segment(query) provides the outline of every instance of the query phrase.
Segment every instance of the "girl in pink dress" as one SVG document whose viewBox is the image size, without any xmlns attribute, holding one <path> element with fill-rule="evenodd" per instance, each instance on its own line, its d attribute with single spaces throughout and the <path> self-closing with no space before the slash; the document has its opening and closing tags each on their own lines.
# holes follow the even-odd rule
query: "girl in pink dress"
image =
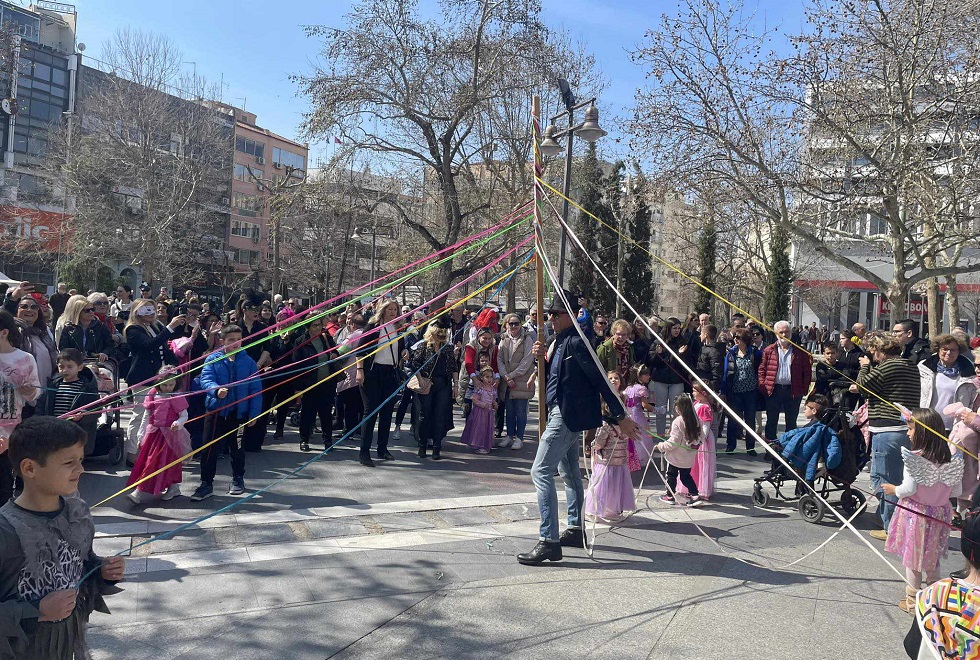
<svg viewBox="0 0 980 660">
<path fill-rule="evenodd" d="M 711 405 L 711 396 L 701 385 L 696 383 L 693 387 L 694 393 L 694 405 L 695 413 L 702 424 L 704 439 L 698 450 L 690 473 L 698 485 L 701 499 L 706 500 L 713 494 L 716 478 L 716 445 L 713 430 L 714 411 Z M 676 489 L 680 492 L 686 492 L 686 488 L 680 483 Z"/>
<path fill-rule="evenodd" d="M 636 510 L 634 491 L 628 463 L 629 457 L 628 438 L 620 433 L 618 427 L 605 422 L 598 430 L 592 444 L 593 471 L 586 494 L 584 512 L 588 520 L 614 521 L 620 519 L 627 513 Z M 620 377 L 616 371 L 609 371 L 607 377 L 618 392 L 620 387 Z M 607 413 L 606 404 L 602 402 L 603 412 Z"/>
<path fill-rule="evenodd" d="M 186 396 L 174 394 L 180 381 L 179 372 L 167 367 L 160 370 L 156 385 L 150 390 L 144 403 L 146 414 L 140 434 L 142 440 L 139 453 L 127 484 L 132 484 L 166 466 L 171 466 L 140 484 L 128 495 L 135 503 L 142 504 L 153 496 L 158 496 L 164 500 L 169 500 L 180 494 L 179 484 L 182 480 L 182 464 L 169 465 L 191 450 L 190 437 L 184 426 L 188 419 L 188 405 Z"/>
<path fill-rule="evenodd" d="M 495 381 L 493 368 L 489 366 L 483 366 L 474 382 L 474 391 L 471 400 L 473 407 L 467 419 L 461 438 L 461 442 L 469 445 L 479 454 L 489 454 L 493 444 L 494 424 L 495 420 L 494 413 L 497 407 L 497 385 Z"/>
<path fill-rule="evenodd" d="M 647 413 L 653 411 L 653 393 L 647 388 L 651 378 L 651 373 L 649 367 L 643 364 L 637 364 L 631 368 L 630 373 L 631 384 L 624 389 L 625 408 L 629 416 L 634 422 L 638 429 L 635 441 L 633 442 L 640 465 L 645 465 L 653 451 L 653 442 L 650 431 Z"/>
<path fill-rule="evenodd" d="M 963 459 L 960 453 L 951 454 L 942 417 L 933 409 L 917 408 L 910 412 L 908 436 L 912 450 L 903 447 L 901 451 L 904 463 L 903 482 L 899 485 L 884 483 L 881 488 L 884 494 L 898 496 L 898 506 L 890 522 L 885 550 L 900 556 L 906 571 L 906 597 L 898 604 L 906 613 L 914 610 L 916 593 L 923 584 L 923 576 L 927 585 L 939 579 L 939 559 L 946 556 L 952 511 L 949 499 L 960 495 L 963 475 Z"/>
</svg>

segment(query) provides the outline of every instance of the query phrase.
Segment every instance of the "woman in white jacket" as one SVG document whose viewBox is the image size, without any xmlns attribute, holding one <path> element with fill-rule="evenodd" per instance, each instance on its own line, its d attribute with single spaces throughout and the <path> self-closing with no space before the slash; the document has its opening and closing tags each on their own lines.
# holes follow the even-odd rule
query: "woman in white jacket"
<svg viewBox="0 0 980 660">
<path fill-rule="evenodd" d="M 507 314 L 504 319 L 504 325 L 498 347 L 497 359 L 500 376 L 500 396 L 505 408 L 507 435 L 498 442 L 497 447 L 509 447 L 515 450 L 521 449 L 527 420 L 528 401 L 534 394 L 533 387 L 528 381 L 534 369 L 534 358 L 532 352 L 534 338 L 522 327 L 519 317 L 515 314 Z"/>
<path fill-rule="evenodd" d="M 932 340 L 932 355 L 917 365 L 920 376 L 920 407 L 933 409 L 941 415 L 948 432 L 956 421 L 955 415 L 944 415 L 944 407 L 957 401 L 967 407 L 971 407 L 976 396 L 977 388 L 974 381 L 975 375 L 974 365 L 965 355 L 968 350 L 967 345 L 952 334 L 942 334 Z"/>
</svg>

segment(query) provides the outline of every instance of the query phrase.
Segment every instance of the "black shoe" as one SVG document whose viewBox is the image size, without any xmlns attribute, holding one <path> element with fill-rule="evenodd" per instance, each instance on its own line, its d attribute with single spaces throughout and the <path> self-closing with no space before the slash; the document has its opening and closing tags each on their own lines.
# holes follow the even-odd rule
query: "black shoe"
<svg viewBox="0 0 980 660">
<path fill-rule="evenodd" d="M 737 448 L 733 447 L 726 447 L 725 452 L 727 454 L 731 454 L 735 452 Z"/>
<path fill-rule="evenodd" d="M 535 547 L 528 553 L 522 553 L 517 555 L 518 562 L 524 565 L 538 565 L 547 560 L 554 561 L 559 561 L 563 558 L 560 542 L 539 541 Z"/>
<path fill-rule="evenodd" d="M 359 459 L 360 464 L 366 467 L 375 467 L 375 464 L 369 456 L 365 456 L 361 455 Z"/>
<path fill-rule="evenodd" d="M 758 456 L 758 454 L 756 450 L 752 449 L 747 449 L 745 453 L 749 456 L 754 457 Z"/>
<path fill-rule="evenodd" d="M 586 548 L 586 532 L 582 529 L 568 528 L 559 536 L 559 543 L 561 547 Z"/>
<path fill-rule="evenodd" d="M 300 450 L 304 452 L 306 452 L 310 451 L 310 446 L 308 440 L 303 439 L 305 440 L 301 440 L 300 445 Z"/>
<path fill-rule="evenodd" d="M 969 568 L 965 568 L 955 571 L 950 572 L 950 577 L 958 580 L 962 580 L 968 577 L 969 573 L 970 573 Z"/>
<path fill-rule="evenodd" d="M 386 450 L 382 452 L 378 452 L 378 459 L 383 460 L 393 460 L 394 456 L 388 451 Z"/>
<path fill-rule="evenodd" d="M 433 450 L 431 458 L 433 459 L 431 460 L 441 460 L 440 450 Z"/>
<path fill-rule="evenodd" d="M 418 457 L 421 458 L 426 458 L 427 456 L 426 447 L 423 446 L 419 448 L 418 453 Z"/>
</svg>

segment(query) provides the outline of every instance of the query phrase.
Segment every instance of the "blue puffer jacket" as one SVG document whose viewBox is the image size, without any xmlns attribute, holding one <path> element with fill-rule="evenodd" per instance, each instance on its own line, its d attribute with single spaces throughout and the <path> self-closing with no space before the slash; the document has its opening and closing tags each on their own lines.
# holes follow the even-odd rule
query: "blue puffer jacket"
<svg viewBox="0 0 980 660">
<path fill-rule="evenodd" d="M 200 378 L 201 388 L 207 390 L 206 399 L 206 409 L 210 411 L 227 406 L 218 415 L 225 417 L 233 413 L 241 419 L 253 419 L 261 413 L 262 398 L 260 394 L 262 388 L 261 379 L 257 377 L 249 378 L 258 372 L 257 363 L 243 351 L 236 353 L 233 361 L 226 358 L 222 348 L 207 357 Z M 223 399 L 217 399 L 217 390 L 223 387 L 229 387 L 229 394 Z M 229 405 L 237 401 L 237 406 Z M 229 386 L 229 382 L 238 384 Z"/>
<path fill-rule="evenodd" d="M 842 456 L 840 441 L 836 433 L 825 424 L 819 422 L 815 422 L 806 426 L 784 433 L 780 441 L 783 447 L 782 456 L 800 473 L 805 466 L 805 479 L 810 482 L 815 478 L 818 462 L 823 457 L 827 469 L 834 469 L 840 464 Z"/>
</svg>

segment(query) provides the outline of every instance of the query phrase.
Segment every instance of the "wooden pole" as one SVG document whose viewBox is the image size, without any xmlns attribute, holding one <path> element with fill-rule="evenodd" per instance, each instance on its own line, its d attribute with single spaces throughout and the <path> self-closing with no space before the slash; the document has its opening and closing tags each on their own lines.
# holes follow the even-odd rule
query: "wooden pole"
<svg viewBox="0 0 980 660">
<path fill-rule="evenodd" d="M 536 240 L 535 267 L 536 281 L 537 326 L 538 340 L 546 339 L 544 316 L 546 310 L 544 296 L 544 265 L 540 255 L 543 245 L 543 235 L 541 210 L 541 189 L 536 179 L 533 186 L 534 197 L 534 224 Z M 538 418 L 539 438 L 544 434 L 547 423 L 546 392 L 546 367 L 544 355 L 537 357 L 537 369 L 539 412 Z M 539 147 L 541 133 L 540 128 L 540 98 L 535 94 L 532 98 L 532 107 L 534 170 L 535 177 L 541 177 L 543 170 L 542 157 Z"/>
</svg>

